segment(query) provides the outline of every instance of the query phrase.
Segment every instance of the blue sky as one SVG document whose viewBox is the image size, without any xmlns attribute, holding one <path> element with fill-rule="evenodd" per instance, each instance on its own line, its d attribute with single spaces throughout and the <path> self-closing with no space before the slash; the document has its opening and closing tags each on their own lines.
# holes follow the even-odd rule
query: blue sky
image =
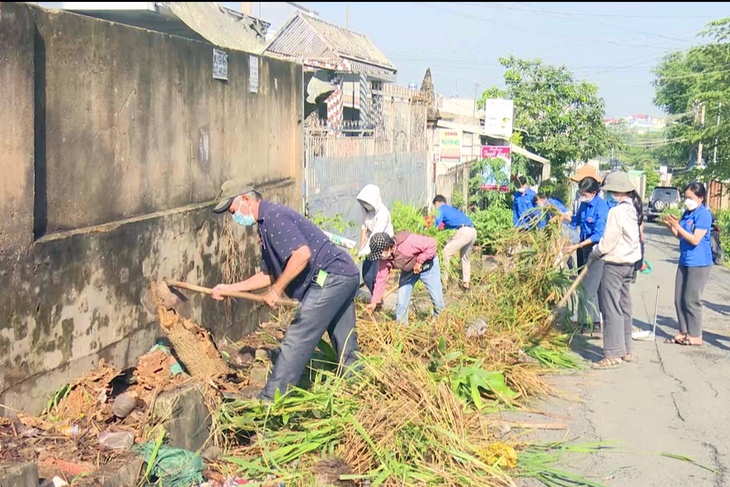
<svg viewBox="0 0 730 487">
<path fill-rule="evenodd" d="M 507 2 L 392 2 L 350 2 L 349 7 L 349 28 L 367 35 L 385 52 L 397 67 L 399 84 L 420 83 L 427 67 L 431 67 L 437 92 L 449 96 L 457 92 L 460 97 L 473 97 L 476 80 L 479 93 L 490 86 L 502 84 L 504 71 L 497 59 L 511 54 L 525 58 L 538 58 L 548 63 L 566 65 L 577 77 L 597 84 L 607 107 L 607 116 L 616 117 L 637 113 L 662 114 L 653 105 L 652 69 L 666 52 L 689 47 L 699 42 L 697 36 L 707 22 L 730 16 L 730 2 L 631 3 Z M 252 2 L 252 12 L 278 27 L 291 12 L 284 2 Z M 346 2 L 299 2 L 304 6 L 317 11 L 323 19 L 339 25 L 345 24 Z M 240 3 L 220 2 L 238 10 Z M 38 2 L 44 5 L 59 5 L 55 2 Z"/>
<path fill-rule="evenodd" d="M 607 106 L 607 116 L 614 117 L 637 113 L 662 114 L 653 106 L 652 67 L 669 51 L 686 48 L 698 42 L 696 35 L 710 21 L 730 16 L 730 3 L 720 2 L 678 3 L 598 3 L 538 2 L 527 3 L 465 2 L 436 3 L 404 2 L 389 3 L 364 2 L 349 4 L 349 28 L 367 35 L 389 56 L 399 70 L 398 82 L 403 85 L 415 80 L 419 85 L 426 68 L 431 66 L 437 91 L 448 96 L 458 91 L 459 97 L 473 97 L 475 79 L 481 90 L 502 82 L 504 71 L 497 59 L 511 54 L 526 58 L 539 58 L 546 62 L 566 65 L 579 77 L 597 84 Z M 345 22 L 345 3 L 301 2 L 300 4 L 318 12 L 323 19 L 341 25 Z M 258 3 L 252 3 L 253 14 L 257 15 Z M 241 4 L 227 2 L 235 8 Z M 261 13 L 267 13 L 266 2 Z"/>
</svg>

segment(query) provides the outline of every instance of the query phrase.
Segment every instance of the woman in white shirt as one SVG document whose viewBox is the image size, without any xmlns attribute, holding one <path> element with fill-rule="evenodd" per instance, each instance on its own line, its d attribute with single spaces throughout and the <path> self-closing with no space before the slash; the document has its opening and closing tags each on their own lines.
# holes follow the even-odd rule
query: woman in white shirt
<svg viewBox="0 0 730 487">
<path fill-rule="evenodd" d="M 600 300 L 604 322 L 604 358 L 593 364 L 593 368 L 604 369 L 619 367 L 624 361 L 629 362 L 633 360 L 631 352 L 632 340 L 632 306 L 630 292 L 630 287 L 635 269 L 642 261 L 640 228 L 643 222 L 642 202 L 626 172 L 616 171 L 606 176 L 603 189 L 606 194 L 606 201 L 615 200 L 615 205 L 609 211 L 603 236 L 594 248 L 589 260 L 603 259 L 605 265 L 601 281 Z"/>
<path fill-rule="evenodd" d="M 360 236 L 358 257 L 365 258 L 362 267 L 363 280 L 372 295 L 374 288 L 376 275 L 379 267 L 379 261 L 371 259 L 370 240 L 373 234 L 384 232 L 387 233 L 390 237 L 394 237 L 394 230 L 392 225 L 390 212 L 382 201 L 379 187 L 373 184 L 368 184 L 361 190 L 357 196 L 357 200 L 362 208 L 363 222 L 361 229 Z"/>
</svg>

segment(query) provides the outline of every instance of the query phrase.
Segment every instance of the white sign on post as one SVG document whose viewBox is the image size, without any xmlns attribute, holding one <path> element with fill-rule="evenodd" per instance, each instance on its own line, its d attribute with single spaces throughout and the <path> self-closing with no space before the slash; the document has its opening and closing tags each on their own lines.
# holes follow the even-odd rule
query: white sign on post
<svg viewBox="0 0 730 487">
<path fill-rule="evenodd" d="M 214 48 L 213 51 L 213 79 L 228 80 L 228 64 L 227 53 L 221 50 Z"/>
<path fill-rule="evenodd" d="M 511 138 L 513 129 L 514 107 L 513 100 L 501 99 L 487 99 L 485 102 L 485 134 L 501 137 L 507 140 Z"/>
<path fill-rule="evenodd" d="M 251 55 L 249 57 L 250 78 L 249 79 L 249 91 L 252 93 L 258 93 L 259 81 L 259 57 Z"/>
</svg>

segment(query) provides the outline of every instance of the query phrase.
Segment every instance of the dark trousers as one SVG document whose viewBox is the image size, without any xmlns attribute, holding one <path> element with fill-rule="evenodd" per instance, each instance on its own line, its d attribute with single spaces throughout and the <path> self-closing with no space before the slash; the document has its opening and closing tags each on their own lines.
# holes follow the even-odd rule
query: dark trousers
<svg viewBox="0 0 730 487">
<path fill-rule="evenodd" d="M 634 269 L 634 264 L 616 264 L 606 263 L 603 269 L 600 289 L 601 305 L 604 321 L 604 356 L 610 358 L 622 358 L 631 353 L 632 341 L 632 304 L 630 292 L 630 287 Z"/>
<path fill-rule="evenodd" d="M 675 284 L 675 307 L 680 333 L 687 334 L 691 337 L 696 338 L 702 338 L 702 314 L 701 295 L 709 279 L 711 268 L 713 266 L 695 267 L 690 267 L 679 265 L 677 269 Z"/>
<path fill-rule="evenodd" d="M 579 288 L 578 316 L 580 325 L 592 324 L 596 325 L 600 323 L 600 300 L 599 293 L 604 265 L 604 261 L 600 259 L 593 261 Z M 587 264 L 588 257 L 592 251 L 593 246 L 580 248 L 577 252 L 578 268 L 581 269 Z"/>
<path fill-rule="evenodd" d="M 331 274 L 326 277 L 324 288 L 313 282 L 306 293 L 297 312 L 284 337 L 272 372 L 262 393 L 260 398 L 272 400 L 277 389 L 283 394 L 293 385 L 298 382 L 320 339 L 326 331 L 339 358 L 339 364 L 341 369 L 349 366 L 357 360 L 359 351 L 355 326 L 355 316 L 354 299 L 359 287 L 359 276 L 340 276 Z"/>
<path fill-rule="evenodd" d="M 362 274 L 363 280 L 366 286 L 372 295 L 374 290 L 374 287 L 379 266 L 379 260 L 371 260 L 365 259 L 362 264 Z"/>
</svg>

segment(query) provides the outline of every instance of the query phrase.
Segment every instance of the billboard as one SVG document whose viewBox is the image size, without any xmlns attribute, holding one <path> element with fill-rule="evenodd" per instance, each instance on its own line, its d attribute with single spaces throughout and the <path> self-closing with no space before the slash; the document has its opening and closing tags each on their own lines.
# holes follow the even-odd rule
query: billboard
<svg viewBox="0 0 730 487">
<path fill-rule="evenodd" d="M 487 99 L 485 102 L 485 123 L 484 128 L 487 135 L 495 136 L 503 138 L 507 140 L 511 138 L 513 130 L 514 106 L 513 100 L 503 99 Z"/>
<path fill-rule="evenodd" d="M 492 169 L 489 165 L 485 165 L 483 172 L 483 179 L 482 190 L 498 190 L 502 192 L 509 192 L 508 183 L 511 166 L 511 150 L 510 146 L 481 146 L 481 155 L 482 159 L 500 159 L 504 160 L 504 167 L 501 172 L 504 178 L 502 181 L 498 181 L 495 174 L 492 173 Z"/>
<path fill-rule="evenodd" d="M 461 159 L 461 147 L 462 135 L 460 130 L 446 129 L 440 129 L 440 136 L 439 157 L 441 162 L 453 162 L 458 163 Z"/>
</svg>

